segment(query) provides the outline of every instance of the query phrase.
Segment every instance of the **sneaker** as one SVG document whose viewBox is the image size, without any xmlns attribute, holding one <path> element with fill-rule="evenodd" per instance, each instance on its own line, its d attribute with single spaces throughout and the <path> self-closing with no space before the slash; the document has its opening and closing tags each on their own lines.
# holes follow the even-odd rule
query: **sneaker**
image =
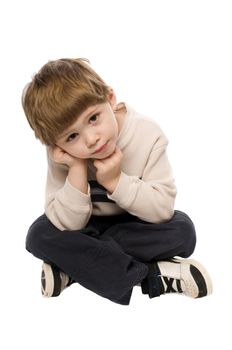
<svg viewBox="0 0 232 350">
<path fill-rule="evenodd" d="M 148 276 L 142 281 L 141 285 L 143 294 L 148 294 L 150 298 L 169 293 L 180 293 L 193 298 L 200 298 L 208 295 L 212 293 L 212 284 L 210 276 L 204 267 L 197 261 L 190 259 L 178 259 L 174 259 L 148 264 L 149 270 Z"/>
<path fill-rule="evenodd" d="M 56 267 L 51 265 L 44 262 L 42 266 L 41 281 L 41 291 L 43 296 L 46 297 L 55 297 L 59 295 L 64 289 L 74 282 L 70 277 Z"/>
</svg>

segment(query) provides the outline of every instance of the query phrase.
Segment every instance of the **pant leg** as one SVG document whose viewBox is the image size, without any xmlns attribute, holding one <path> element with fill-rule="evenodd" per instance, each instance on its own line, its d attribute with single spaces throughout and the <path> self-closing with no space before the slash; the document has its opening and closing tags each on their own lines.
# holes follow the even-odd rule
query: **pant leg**
<svg viewBox="0 0 232 350">
<path fill-rule="evenodd" d="M 196 242 L 196 237 L 195 228 L 193 223 L 187 214 L 176 210 L 171 220 L 165 223 L 160 224 L 156 224 L 145 222 L 134 216 L 130 215 L 126 218 L 125 222 L 121 222 L 109 228 L 102 234 L 101 239 L 105 237 L 112 237 L 122 248 L 124 252 L 134 257 L 143 262 L 148 262 L 154 260 L 159 260 L 171 258 L 175 256 L 178 256 L 186 258 L 192 254 L 195 248 Z"/>
<path fill-rule="evenodd" d="M 45 215 L 41 215 L 30 227 L 26 239 L 26 249 L 38 258 L 55 265 L 61 270 L 68 274 L 72 279 L 99 295 L 117 303 L 126 305 L 130 302 L 133 286 L 142 281 L 146 276 L 148 272 L 148 267 L 131 256 L 125 253 L 118 243 L 109 237 L 103 237 L 100 241 L 100 228 L 103 232 L 109 226 L 109 222 L 104 225 L 104 222 L 98 223 L 99 229 L 93 228 L 94 218 L 91 218 L 90 223 L 82 230 L 66 231 L 61 231 L 54 226 Z"/>
</svg>

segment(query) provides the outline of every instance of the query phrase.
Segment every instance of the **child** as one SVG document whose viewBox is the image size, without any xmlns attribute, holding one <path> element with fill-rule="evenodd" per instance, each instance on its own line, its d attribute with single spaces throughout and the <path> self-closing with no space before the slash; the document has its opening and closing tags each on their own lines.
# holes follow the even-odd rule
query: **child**
<svg viewBox="0 0 232 350">
<path fill-rule="evenodd" d="M 57 296 L 68 286 L 76 282 L 101 296 L 119 304 L 128 305 L 135 285 L 141 286 L 142 292 L 151 298 L 172 292 L 180 293 L 195 298 L 204 297 L 212 292 L 211 280 L 205 268 L 199 263 L 193 260 L 183 259 L 189 257 L 194 251 L 196 240 L 194 225 L 189 217 L 184 213 L 173 209 L 176 193 L 176 189 L 171 169 L 166 152 L 168 141 L 159 126 L 151 120 L 139 114 L 124 102 L 118 103 L 113 89 L 107 85 L 91 67 L 87 59 L 60 59 L 46 63 L 23 90 L 22 103 L 27 119 L 37 138 L 46 146 L 48 165 L 45 211 L 30 227 L 26 239 L 26 249 L 39 259 L 43 260 L 42 273 L 42 294 L 48 297 Z"/>
</svg>

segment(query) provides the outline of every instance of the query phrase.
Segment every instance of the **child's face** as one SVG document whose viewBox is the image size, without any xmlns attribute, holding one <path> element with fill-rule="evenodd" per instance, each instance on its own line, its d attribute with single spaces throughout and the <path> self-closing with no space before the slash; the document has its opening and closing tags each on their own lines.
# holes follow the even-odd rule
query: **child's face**
<svg viewBox="0 0 232 350">
<path fill-rule="evenodd" d="M 56 144 L 72 156 L 77 158 L 86 159 L 102 159 L 107 157 L 114 152 L 116 145 L 119 129 L 117 120 L 110 103 L 106 102 L 89 107 L 80 115 L 71 127 L 67 128 L 59 138 Z M 100 151 L 95 152 L 105 144 L 107 145 Z"/>
</svg>

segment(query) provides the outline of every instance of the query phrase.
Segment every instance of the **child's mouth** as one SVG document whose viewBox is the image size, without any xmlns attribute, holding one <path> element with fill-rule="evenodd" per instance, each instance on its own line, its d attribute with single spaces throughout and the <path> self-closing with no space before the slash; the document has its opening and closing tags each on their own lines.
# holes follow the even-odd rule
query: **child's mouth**
<svg viewBox="0 0 232 350">
<path fill-rule="evenodd" d="M 108 140 L 104 145 L 94 152 L 94 154 L 97 153 L 101 153 L 99 152 L 105 151 L 106 147 L 107 149 Z"/>
</svg>

